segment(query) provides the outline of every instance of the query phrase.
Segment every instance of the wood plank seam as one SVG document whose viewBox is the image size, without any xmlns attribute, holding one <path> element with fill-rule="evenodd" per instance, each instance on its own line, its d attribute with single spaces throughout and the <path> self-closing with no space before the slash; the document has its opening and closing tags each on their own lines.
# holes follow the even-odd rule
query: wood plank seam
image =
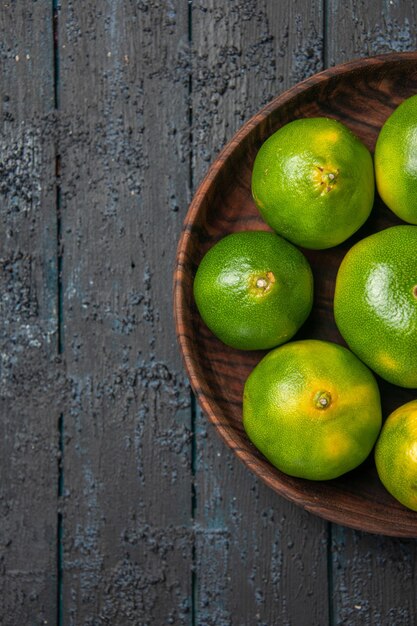
<svg viewBox="0 0 417 626">
<path fill-rule="evenodd" d="M 64 413 L 61 412 L 58 419 L 58 452 L 57 456 L 58 464 L 57 505 L 56 570 L 56 620 L 57 626 L 61 626 L 63 622 L 63 608 L 62 604 L 63 594 L 63 514 L 61 508 L 64 485 L 64 461 L 63 457 L 64 445 Z M 59 134 L 58 132 L 55 150 L 55 180 L 56 192 L 55 196 L 56 220 L 56 239 L 57 291 L 57 352 L 59 356 L 63 354 L 63 296 L 62 273 L 63 254 L 62 245 L 61 200 L 60 174 L 61 168 L 59 149 Z M 59 22 L 59 9 L 58 0 L 52 0 L 52 14 L 53 54 L 53 75 L 54 105 L 56 118 L 59 122 Z"/>
<path fill-rule="evenodd" d="M 198 587 L 197 576 L 196 526 L 197 497 L 196 484 L 196 476 L 197 444 L 196 440 L 197 414 L 197 402 L 192 390 L 190 388 L 191 432 L 191 511 L 192 533 L 191 568 L 191 626 L 196 626 L 197 622 L 197 591 Z M 188 93 L 188 112 L 189 134 L 188 138 L 189 144 L 189 178 L 188 183 L 191 196 L 194 194 L 194 180 L 193 163 L 194 159 L 193 150 L 193 106 L 192 95 L 193 87 L 192 80 L 193 76 L 192 69 L 192 14 L 193 4 L 192 0 L 188 0 L 188 30 L 189 64 Z"/>
</svg>

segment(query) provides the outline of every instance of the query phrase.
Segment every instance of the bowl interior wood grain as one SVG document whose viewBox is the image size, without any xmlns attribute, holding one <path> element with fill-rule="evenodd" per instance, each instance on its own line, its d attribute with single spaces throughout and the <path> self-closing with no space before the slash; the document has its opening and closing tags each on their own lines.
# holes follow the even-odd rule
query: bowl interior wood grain
<svg viewBox="0 0 417 626">
<path fill-rule="evenodd" d="M 393 499 L 379 482 L 372 456 L 357 469 L 335 480 L 324 482 L 315 482 L 289 477 L 275 469 L 256 449 L 247 438 L 242 426 L 242 393 L 246 378 L 266 352 L 245 352 L 229 348 L 216 339 L 203 323 L 196 309 L 192 293 L 193 278 L 201 258 L 214 243 L 229 233 L 245 230 L 269 230 L 256 209 L 250 191 L 251 171 L 257 151 L 267 137 L 287 122 L 303 117 L 328 116 L 343 122 L 373 151 L 379 130 L 390 113 L 401 101 L 417 92 L 417 52 L 376 57 L 339 66 L 316 75 L 279 96 L 243 126 L 215 161 L 198 190 L 188 212 L 179 244 L 174 281 L 174 309 L 178 339 L 191 385 L 203 410 L 213 423 L 224 440 L 253 472 L 278 493 L 308 510 L 328 520 L 366 531 L 397 536 L 417 536 L 417 513 L 408 510 Z M 332 307 L 335 277 L 342 258 L 353 244 L 367 235 L 401 222 L 388 210 L 377 195 L 371 216 L 365 225 L 345 243 L 325 251 L 304 251 L 312 267 L 315 279 L 315 298 L 313 311 L 308 321 L 293 339 L 320 338 L 345 345 L 335 325 Z M 384 417 L 398 406 L 416 397 L 416 391 L 398 388 L 379 379 Z"/>
</svg>

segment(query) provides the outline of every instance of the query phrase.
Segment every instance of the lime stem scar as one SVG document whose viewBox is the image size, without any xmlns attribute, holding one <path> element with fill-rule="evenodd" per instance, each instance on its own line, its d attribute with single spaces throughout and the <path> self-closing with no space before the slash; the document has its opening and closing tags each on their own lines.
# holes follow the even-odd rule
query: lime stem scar
<svg viewBox="0 0 417 626">
<path fill-rule="evenodd" d="M 339 171 L 337 168 L 333 168 L 330 166 L 326 166 L 324 167 L 317 165 L 315 171 L 313 175 L 313 179 L 315 184 L 322 188 L 322 195 L 331 191 L 333 187 L 337 182 Z"/>
<path fill-rule="evenodd" d="M 256 288 L 257 292 L 265 293 L 269 291 L 276 280 L 275 276 L 272 271 L 268 271 L 255 277 L 253 277 L 252 288 Z"/>
<path fill-rule="evenodd" d="M 329 392 L 325 391 L 320 391 L 315 394 L 314 401 L 315 407 L 321 410 L 325 409 L 329 407 L 331 403 L 331 395 Z"/>
<path fill-rule="evenodd" d="M 413 291 L 413 295 L 417 300 L 417 286 L 416 284 L 413 288 L 412 293 Z"/>
</svg>

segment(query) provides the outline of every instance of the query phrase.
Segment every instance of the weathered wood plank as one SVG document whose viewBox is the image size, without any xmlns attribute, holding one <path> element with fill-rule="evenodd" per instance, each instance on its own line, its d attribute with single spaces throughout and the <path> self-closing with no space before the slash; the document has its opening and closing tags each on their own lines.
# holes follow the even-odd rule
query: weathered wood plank
<svg viewBox="0 0 417 626">
<path fill-rule="evenodd" d="M 194 623 L 209 626 L 272 624 L 322 625 L 328 623 L 327 582 L 327 523 L 306 513 L 280 498 L 249 473 L 219 439 L 213 428 L 198 411 L 196 417 L 195 495 L 194 512 L 196 526 Z M 229 2 L 194 0 L 192 13 L 193 71 L 192 75 L 193 175 L 195 185 L 199 182 L 216 154 L 242 123 L 279 92 L 322 68 L 322 21 L 321 2 Z"/>
<path fill-rule="evenodd" d="M 371 3 L 361 0 L 328 0 L 327 4 L 326 27 L 326 65 L 333 65 L 364 56 L 370 56 L 392 52 L 402 52 L 415 49 L 417 44 L 417 34 L 415 26 L 417 17 L 417 8 L 414 2 L 406 2 L 375 0 Z"/>
<path fill-rule="evenodd" d="M 57 361 L 57 291 L 54 120 L 54 77 L 52 3 L 7 2 L 0 6 L 0 58 L 1 70 L 0 93 L 1 121 L 0 150 L 0 416 L 0 621 L 2 625 L 55 623 L 57 590 L 56 562 L 57 534 L 58 434 L 60 375 Z"/>
<path fill-rule="evenodd" d="M 416 564 L 416 540 L 405 540 L 371 535 L 333 525 L 332 536 L 333 562 L 333 608 L 334 624 L 399 626 L 405 624 L 412 626 L 417 623 L 416 584 L 417 569 Z"/>
<path fill-rule="evenodd" d="M 189 154 L 188 87 L 189 83 L 188 11 L 186 2 L 92 0 L 80 3 L 63 0 L 59 17 L 61 131 L 64 334 L 64 353 L 73 397 L 64 418 L 64 489 L 63 612 L 65 624 L 189 624 L 191 611 L 191 556 L 192 550 L 190 456 L 190 421 L 189 390 L 180 363 L 172 321 L 171 280 L 177 239 L 188 202 Z"/>
<path fill-rule="evenodd" d="M 417 547 L 415 542 L 374 536 L 333 525 L 332 532 L 332 576 L 333 598 L 332 612 L 334 624 L 381 625 L 417 624 L 417 602 L 415 590 Z M 328 5 L 326 41 L 327 41 L 327 62 L 331 65 L 357 57 L 386 53 L 392 51 L 404 51 L 417 48 L 417 8 L 414 3 L 385 2 L 381 1 L 370 3 L 354 0 L 343 2 L 332 0 Z"/>
</svg>

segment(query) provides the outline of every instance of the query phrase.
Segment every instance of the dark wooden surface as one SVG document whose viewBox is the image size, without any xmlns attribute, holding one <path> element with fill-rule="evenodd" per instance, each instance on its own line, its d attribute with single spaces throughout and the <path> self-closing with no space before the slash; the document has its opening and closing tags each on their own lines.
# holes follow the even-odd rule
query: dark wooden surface
<svg viewBox="0 0 417 626">
<path fill-rule="evenodd" d="M 207 625 L 416 625 L 416 542 L 371 535 L 325 522 L 277 496 L 246 469 L 223 444 L 191 398 L 176 342 L 172 318 L 171 283 L 177 241 L 191 195 L 219 150 L 245 120 L 284 89 L 327 66 L 362 56 L 417 48 L 417 8 L 412 2 L 230 0 L 165 0 L 6 1 L 0 3 L 0 36 L 2 129 L 0 147 L 1 284 L 0 351 L 0 623 L 6 625 L 70 624 Z"/>
</svg>

